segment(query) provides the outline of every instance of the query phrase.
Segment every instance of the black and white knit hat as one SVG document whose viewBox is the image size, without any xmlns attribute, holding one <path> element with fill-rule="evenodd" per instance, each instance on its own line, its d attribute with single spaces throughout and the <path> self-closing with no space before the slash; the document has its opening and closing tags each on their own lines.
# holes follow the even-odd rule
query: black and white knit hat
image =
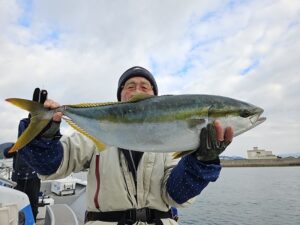
<svg viewBox="0 0 300 225">
<path fill-rule="evenodd" d="M 153 91 L 155 95 L 158 95 L 158 89 L 157 84 L 154 77 L 153 76 L 149 71 L 142 67 L 138 66 L 134 66 L 125 71 L 121 76 L 118 83 L 117 97 L 119 102 L 121 99 L 121 92 L 123 88 L 123 86 L 127 80 L 133 77 L 143 77 L 147 79 L 151 84 L 153 87 Z"/>
</svg>

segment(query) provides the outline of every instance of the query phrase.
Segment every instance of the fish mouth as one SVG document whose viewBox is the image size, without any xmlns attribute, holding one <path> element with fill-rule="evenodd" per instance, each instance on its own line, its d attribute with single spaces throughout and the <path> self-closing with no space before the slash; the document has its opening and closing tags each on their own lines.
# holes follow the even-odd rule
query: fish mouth
<svg viewBox="0 0 300 225">
<path fill-rule="evenodd" d="M 262 123 L 266 120 L 266 117 L 261 117 L 262 113 L 263 115 L 264 110 L 260 108 L 257 108 L 255 111 L 254 115 L 249 118 L 250 121 L 253 127 L 258 125 Z"/>
</svg>

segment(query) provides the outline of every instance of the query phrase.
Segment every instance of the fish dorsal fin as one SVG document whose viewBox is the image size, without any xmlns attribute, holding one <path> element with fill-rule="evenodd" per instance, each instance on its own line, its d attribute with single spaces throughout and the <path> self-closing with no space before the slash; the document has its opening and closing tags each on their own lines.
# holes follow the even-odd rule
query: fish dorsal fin
<svg viewBox="0 0 300 225">
<path fill-rule="evenodd" d="M 120 104 L 120 102 L 106 102 L 102 103 L 84 103 L 76 104 L 66 105 L 67 107 L 76 108 L 88 108 L 92 107 L 107 106 L 116 104 Z"/>
<path fill-rule="evenodd" d="M 173 157 L 173 159 L 177 159 L 190 154 L 196 150 L 192 150 L 188 151 L 185 151 L 172 153 L 174 154 L 172 155 Z"/>
<path fill-rule="evenodd" d="M 79 132 L 91 140 L 92 140 L 99 150 L 100 152 L 104 150 L 105 148 L 105 144 L 103 143 L 98 139 L 91 135 L 86 131 L 80 127 L 72 120 L 68 118 L 64 117 L 62 118 L 73 128 L 77 131 Z"/>
<path fill-rule="evenodd" d="M 132 96 L 132 98 L 127 102 L 136 102 L 146 99 L 153 97 L 155 96 L 144 93 L 139 93 Z"/>
<path fill-rule="evenodd" d="M 106 106 L 118 104 L 123 104 L 126 102 L 106 102 L 102 103 L 86 103 L 74 104 L 66 105 L 67 107 L 76 108 L 86 108 L 93 107 Z M 128 102 L 136 102 L 149 98 L 153 97 L 155 96 L 143 93 L 139 93 L 134 95 L 133 96 Z"/>
</svg>

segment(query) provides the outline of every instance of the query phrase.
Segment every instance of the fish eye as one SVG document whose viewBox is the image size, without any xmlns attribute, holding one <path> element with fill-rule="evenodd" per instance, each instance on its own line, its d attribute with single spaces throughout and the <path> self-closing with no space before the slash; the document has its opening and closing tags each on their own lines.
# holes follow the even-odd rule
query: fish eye
<svg viewBox="0 0 300 225">
<path fill-rule="evenodd" d="M 252 113 L 248 110 L 241 110 L 240 115 L 241 117 L 246 118 L 250 116 L 251 114 Z"/>
</svg>

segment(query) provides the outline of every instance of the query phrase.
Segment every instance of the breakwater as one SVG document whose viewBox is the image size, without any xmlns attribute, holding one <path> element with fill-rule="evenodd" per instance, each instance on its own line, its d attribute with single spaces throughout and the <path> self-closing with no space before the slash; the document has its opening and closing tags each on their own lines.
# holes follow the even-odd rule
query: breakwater
<svg viewBox="0 0 300 225">
<path fill-rule="evenodd" d="M 280 158 L 276 159 L 253 159 L 233 160 L 221 160 L 221 165 L 224 167 L 268 167 L 287 166 L 300 166 L 300 158 Z"/>
</svg>

